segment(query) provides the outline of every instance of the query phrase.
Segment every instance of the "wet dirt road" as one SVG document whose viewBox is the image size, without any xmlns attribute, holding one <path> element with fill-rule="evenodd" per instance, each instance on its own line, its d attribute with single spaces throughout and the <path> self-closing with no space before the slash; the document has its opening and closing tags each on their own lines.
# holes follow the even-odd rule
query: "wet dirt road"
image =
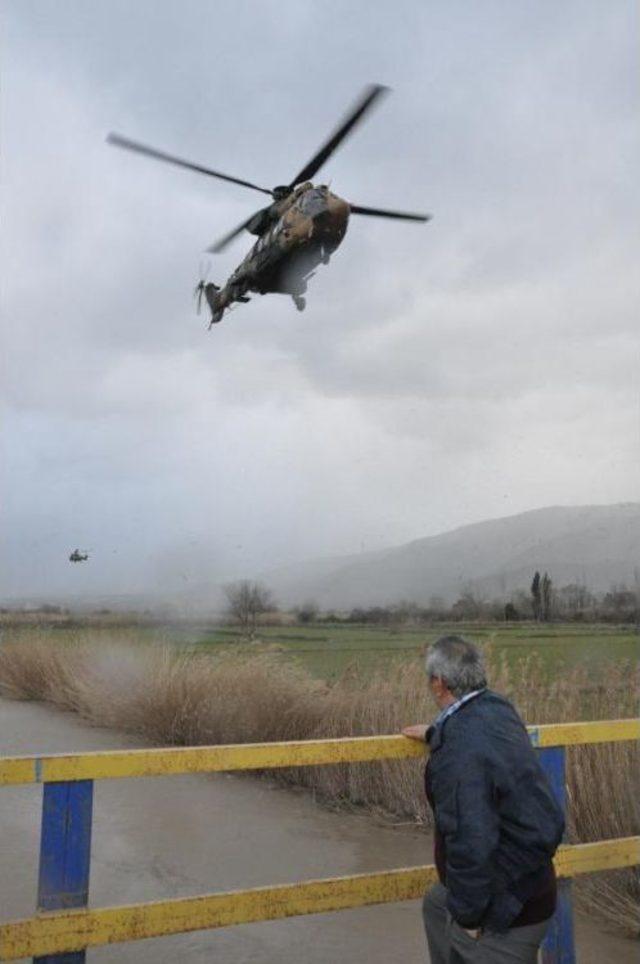
<svg viewBox="0 0 640 964">
<path fill-rule="evenodd" d="M 159 899 L 432 862 L 429 836 L 411 827 L 392 828 L 361 815 L 332 813 L 317 806 L 308 794 L 273 788 L 265 781 L 235 776 L 218 775 L 97 781 L 95 793 L 90 901 L 95 906 Z M 418 902 L 397 904 L 176 936 L 91 950 L 87 958 L 93 962 L 216 964 L 283 964 L 349 962 L 356 964 L 386 964 L 397 961 L 409 964 L 427 961 Z M 41 798 L 40 787 L 28 786 L 0 789 L 0 919 L 32 915 L 35 903 Z M 0 755 L 106 749 L 139 746 L 140 742 L 114 731 L 93 729 L 73 717 L 36 704 L 0 700 Z M 587 921 L 578 920 L 579 960 L 585 964 L 630 964 L 636 960 L 637 945 L 602 933 Z"/>
</svg>

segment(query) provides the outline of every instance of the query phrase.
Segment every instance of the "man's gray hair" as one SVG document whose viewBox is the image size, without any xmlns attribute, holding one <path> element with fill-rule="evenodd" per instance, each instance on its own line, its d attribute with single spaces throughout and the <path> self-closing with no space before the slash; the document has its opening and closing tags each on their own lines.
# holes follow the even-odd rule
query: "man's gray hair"
<svg viewBox="0 0 640 964">
<path fill-rule="evenodd" d="M 478 648 L 471 642 L 457 635 L 442 636 L 428 648 L 425 661 L 425 669 L 429 678 L 438 677 L 457 698 L 467 693 L 487 686 L 482 655 Z"/>
</svg>

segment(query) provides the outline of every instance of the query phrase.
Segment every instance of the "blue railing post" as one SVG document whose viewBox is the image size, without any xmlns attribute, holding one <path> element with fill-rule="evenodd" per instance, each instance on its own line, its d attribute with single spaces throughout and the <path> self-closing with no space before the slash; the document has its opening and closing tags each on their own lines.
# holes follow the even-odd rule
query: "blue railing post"
<svg viewBox="0 0 640 964">
<path fill-rule="evenodd" d="M 88 900 L 93 795 L 93 780 L 45 783 L 43 787 L 43 801 L 38 889 L 38 911 L 48 911 L 87 906 Z M 41 964 L 84 964 L 86 953 L 82 951 L 45 955 L 33 959 Z"/>
<path fill-rule="evenodd" d="M 558 897 L 556 910 L 549 930 L 542 945 L 542 964 L 576 964 L 572 901 L 572 880 L 562 879 L 558 881 Z M 565 769 L 566 753 L 564 747 L 551 747 L 539 751 L 540 761 L 551 785 L 552 789 L 566 816 L 566 774 Z"/>
</svg>

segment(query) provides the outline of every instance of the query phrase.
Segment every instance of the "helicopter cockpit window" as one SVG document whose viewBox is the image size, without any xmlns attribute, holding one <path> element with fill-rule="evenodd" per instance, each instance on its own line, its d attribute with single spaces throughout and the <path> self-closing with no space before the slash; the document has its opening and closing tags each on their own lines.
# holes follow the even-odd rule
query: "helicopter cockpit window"
<svg viewBox="0 0 640 964">
<path fill-rule="evenodd" d="M 325 191 L 319 188 L 315 188 L 305 192 L 299 201 L 299 207 L 303 214 L 307 216 L 312 217 L 326 210 L 327 204 Z"/>
</svg>

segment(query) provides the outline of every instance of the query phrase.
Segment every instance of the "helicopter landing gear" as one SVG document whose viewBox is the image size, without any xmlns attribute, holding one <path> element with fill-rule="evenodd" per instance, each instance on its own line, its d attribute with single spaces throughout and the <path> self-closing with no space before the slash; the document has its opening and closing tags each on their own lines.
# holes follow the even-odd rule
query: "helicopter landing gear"
<svg viewBox="0 0 640 964">
<path fill-rule="evenodd" d="M 297 310 L 301 312 L 305 310 L 306 304 L 306 300 L 304 296 L 298 295 L 293 295 L 293 300 Z"/>
</svg>

